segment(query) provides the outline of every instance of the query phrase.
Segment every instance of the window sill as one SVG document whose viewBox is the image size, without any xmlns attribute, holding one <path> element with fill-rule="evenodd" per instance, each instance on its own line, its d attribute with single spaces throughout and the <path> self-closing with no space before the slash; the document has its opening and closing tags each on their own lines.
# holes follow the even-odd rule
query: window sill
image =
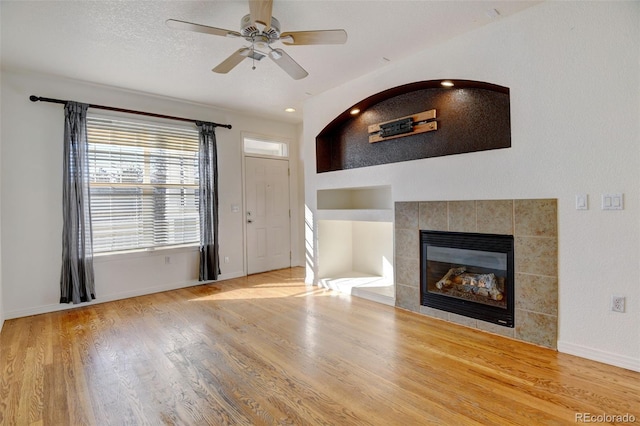
<svg viewBox="0 0 640 426">
<path fill-rule="evenodd" d="M 99 263 L 129 259 L 154 257 L 155 256 L 167 256 L 179 253 L 192 252 L 196 252 L 200 249 L 198 245 L 185 245 L 181 246 L 161 247 L 159 248 L 125 251 L 94 254 L 94 263 Z"/>
</svg>

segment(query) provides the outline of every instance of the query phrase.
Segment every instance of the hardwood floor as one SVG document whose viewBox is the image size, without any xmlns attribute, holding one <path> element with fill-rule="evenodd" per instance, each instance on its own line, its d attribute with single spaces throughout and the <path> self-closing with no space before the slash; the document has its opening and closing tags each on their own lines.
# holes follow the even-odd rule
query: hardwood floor
<svg viewBox="0 0 640 426">
<path fill-rule="evenodd" d="M 432 319 L 384 305 L 304 285 L 302 268 L 293 268 L 243 278 L 37 316 L 6 321 L 0 337 L 0 425 L 158 425 L 289 424 L 300 425 L 390 425 L 440 424 L 449 425 L 534 425 L 575 424 L 578 416 L 632 416 L 640 423 L 640 374 Z M 621 422 L 622 418 L 608 417 L 602 420 Z"/>
</svg>

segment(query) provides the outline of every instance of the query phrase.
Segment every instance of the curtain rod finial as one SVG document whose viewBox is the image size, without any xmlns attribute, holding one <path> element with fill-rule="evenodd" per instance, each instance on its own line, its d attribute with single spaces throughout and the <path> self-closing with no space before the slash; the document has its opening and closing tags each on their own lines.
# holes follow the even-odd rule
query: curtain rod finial
<svg viewBox="0 0 640 426">
<path fill-rule="evenodd" d="M 33 102 L 36 102 L 40 100 L 40 98 L 34 95 L 32 95 L 28 98 Z"/>
</svg>

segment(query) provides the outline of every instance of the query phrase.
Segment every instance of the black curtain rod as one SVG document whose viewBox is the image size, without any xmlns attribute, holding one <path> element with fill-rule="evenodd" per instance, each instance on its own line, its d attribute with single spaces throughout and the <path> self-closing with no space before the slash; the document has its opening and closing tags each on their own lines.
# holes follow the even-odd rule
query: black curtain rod
<svg viewBox="0 0 640 426">
<path fill-rule="evenodd" d="M 158 114 L 125 109 L 106 106 L 92 104 L 88 104 L 90 108 L 100 109 L 118 112 L 128 113 L 153 117 L 159 118 L 176 120 L 180 121 L 198 123 L 206 121 L 201 120 L 196 120 L 179 117 Z M 34 96 L 32 95 L 28 98 L 33 102 L 39 101 L 52 103 L 65 104 L 70 101 Z M 217 127 L 222 127 L 230 129 L 233 127 L 228 124 L 223 124 L 207 122 Z"/>
</svg>

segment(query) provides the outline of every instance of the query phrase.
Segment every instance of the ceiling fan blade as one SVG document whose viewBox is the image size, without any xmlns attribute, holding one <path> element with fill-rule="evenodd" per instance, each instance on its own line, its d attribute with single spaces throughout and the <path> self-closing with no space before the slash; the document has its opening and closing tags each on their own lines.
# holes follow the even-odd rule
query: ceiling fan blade
<svg viewBox="0 0 640 426">
<path fill-rule="evenodd" d="M 250 52 L 250 49 L 244 47 L 239 49 L 214 68 L 212 70 L 213 72 L 220 73 L 224 74 L 230 71 L 247 57 Z"/>
<path fill-rule="evenodd" d="M 281 49 L 272 49 L 269 54 L 270 58 L 294 79 L 297 80 L 304 78 L 308 75 L 307 71 L 303 68 L 296 62 L 285 52 Z"/>
<path fill-rule="evenodd" d="M 284 45 L 303 45 L 326 44 L 344 44 L 347 40 L 347 34 L 345 30 L 339 29 L 337 30 L 300 31 L 294 32 L 285 32 L 281 34 L 280 39 Z"/>
<path fill-rule="evenodd" d="M 167 26 L 174 29 L 183 30 L 227 37 L 241 37 L 241 34 L 235 31 L 218 28 L 177 20 L 169 19 L 165 22 Z"/>
<path fill-rule="evenodd" d="M 265 29 L 269 29 L 271 25 L 272 12 L 272 8 L 273 0 L 250 0 L 249 3 L 251 20 L 254 24 L 257 23 L 263 25 Z"/>
</svg>

